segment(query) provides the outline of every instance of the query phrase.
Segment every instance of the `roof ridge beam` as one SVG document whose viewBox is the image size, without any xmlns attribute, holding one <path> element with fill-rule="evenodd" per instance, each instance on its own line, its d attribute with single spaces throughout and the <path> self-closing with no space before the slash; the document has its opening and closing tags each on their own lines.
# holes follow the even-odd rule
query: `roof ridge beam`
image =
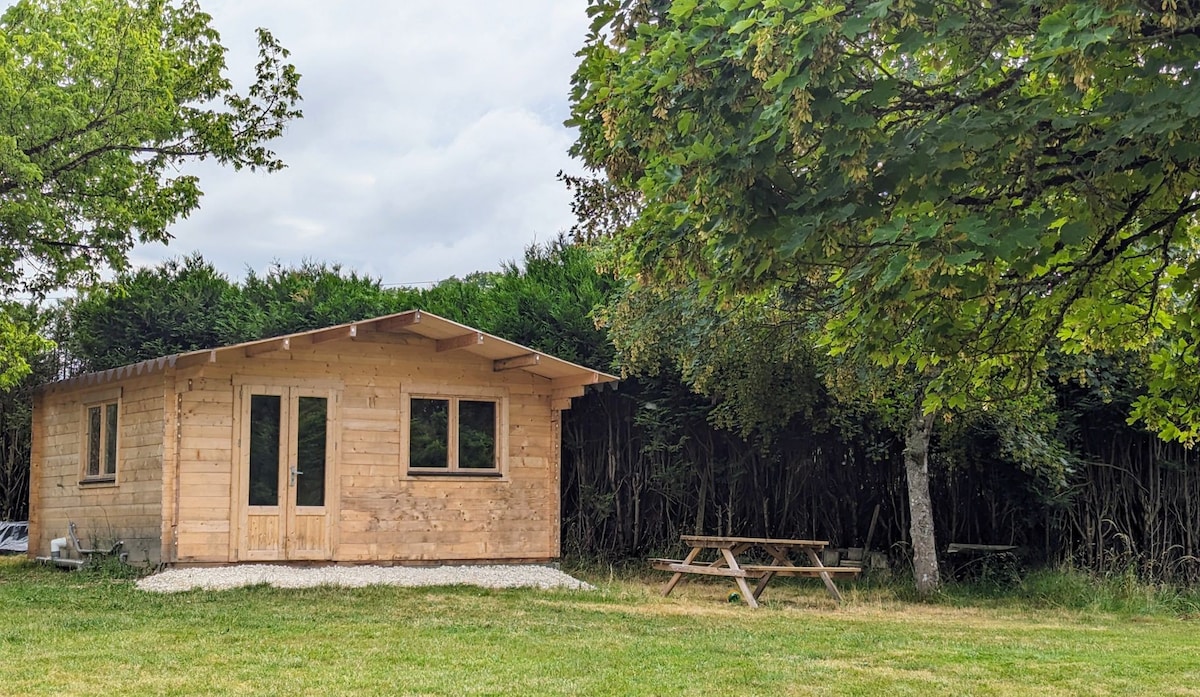
<svg viewBox="0 0 1200 697">
<path fill-rule="evenodd" d="M 396 332 L 403 331 L 405 327 L 421 322 L 422 315 L 421 311 L 417 310 L 395 316 L 384 318 L 374 322 L 374 326 L 378 331 L 389 332 Z"/>
</svg>

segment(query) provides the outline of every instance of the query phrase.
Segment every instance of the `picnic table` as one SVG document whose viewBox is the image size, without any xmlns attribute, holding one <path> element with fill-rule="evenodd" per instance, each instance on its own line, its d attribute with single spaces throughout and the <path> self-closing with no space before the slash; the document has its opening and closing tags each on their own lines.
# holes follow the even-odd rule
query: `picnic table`
<svg viewBox="0 0 1200 697">
<path fill-rule="evenodd" d="M 650 559 L 653 568 L 675 573 L 663 590 L 662 595 L 667 597 L 687 574 L 728 577 L 733 579 L 741 592 L 741 596 L 750 607 L 757 608 L 759 598 L 774 576 L 796 576 L 820 578 L 831 596 L 840 603 L 842 598 L 833 580 L 835 576 L 852 577 L 858 574 L 862 569 L 849 567 L 829 567 L 822 565 L 819 552 L 828 545 L 828 541 L 719 536 L 682 535 L 680 540 L 692 547 L 684 559 Z M 762 564 L 747 560 L 745 555 L 753 550 L 760 550 L 772 559 L 772 563 Z M 809 565 L 803 566 L 792 563 L 791 554 L 802 554 Z M 715 560 L 700 560 L 711 551 L 715 551 Z M 754 589 L 750 589 L 747 579 L 757 579 Z"/>
</svg>

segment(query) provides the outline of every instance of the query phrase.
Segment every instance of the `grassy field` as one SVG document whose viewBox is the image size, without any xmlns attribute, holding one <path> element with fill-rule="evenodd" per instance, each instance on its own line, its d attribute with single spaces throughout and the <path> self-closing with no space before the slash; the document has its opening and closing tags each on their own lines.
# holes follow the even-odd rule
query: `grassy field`
<svg viewBox="0 0 1200 697">
<path fill-rule="evenodd" d="M 837 608 L 816 583 L 773 583 L 759 611 L 725 602 L 724 584 L 688 583 L 667 600 L 657 596 L 660 577 L 614 579 L 599 573 L 579 574 L 599 587 L 595 592 L 489 591 L 474 588 L 277 590 L 264 587 L 160 596 L 138 592 L 130 581 L 87 572 L 68 574 L 0 558 L 0 695 L 273 695 L 510 694 L 635 695 L 640 694 L 845 695 L 1096 695 L 1119 694 L 1200 695 L 1200 623 L 1193 598 L 1171 604 L 1151 603 L 1144 614 L 1123 602 L 1116 612 L 1105 611 L 1096 592 L 1083 610 L 1058 608 L 1035 591 L 990 597 L 953 591 L 935 604 L 911 603 L 884 587 L 847 589 L 847 603 Z"/>
</svg>

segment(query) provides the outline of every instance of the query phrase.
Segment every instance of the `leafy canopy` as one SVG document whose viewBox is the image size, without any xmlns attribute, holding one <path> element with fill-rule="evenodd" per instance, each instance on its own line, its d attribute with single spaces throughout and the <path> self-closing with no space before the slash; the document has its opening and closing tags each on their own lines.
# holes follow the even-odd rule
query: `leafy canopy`
<svg viewBox="0 0 1200 697">
<path fill-rule="evenodd" d="M 20 0 L 0 15 L 0 222 L 4 243 L 0 250 L 0 292 L 42 295 L 51 289 L 94 280 L 104 268 L 122 269 L 135 242 L 167 242 L 169 225 L 198 208 L 201 193 L 195 176 L 178 173 L 185 162 L 210 158 L 235 168 L 278 170 L 284 165 L 265 144 L 283 133 L 286 123 L 299 116 L 298 72 L 285 60 L 288 54 L 265 29 L 258 32 L 259 56 L 254 82 L 244 94 L 235 91 L 225 74 L 225 47 L 195 0 Z M 20 346 L 9 339 L 8 331 L 22 331 L 6 314 L 0 332 L 5 361 L 0 367 L 0 386 L 24 370 Z"/>
<path fill-rule="evenodd" d="M 643 212 L 618 238 L 623 266 L 643 283 L 670 286 L 696 281 L 722 297 L 770 293 L 821 310 L 828 350 L 924 376 L 926 410 L 1023 392 L 1045 371 L 1047 351 L 1190 350 L 1200 268 L 1196 218 L 1200 172 L 1200 91 L 1194 83 L 1200 59 L 1200 7 L 1191 2 L 946 0 L 592 1 L 593 26 L 574 81 L 572 122 L 581 129 L 575 152 L 619 185 L 642 194 Z M 1166 437 L 1194 440 L 1199 415 L 1182 413 L 1196 379 L 1181 392 L 1148 396 L 1140 405 L 1142 415 Z M 1168 354 L 1156 366 L 1176 365 Z"/>
</svg>

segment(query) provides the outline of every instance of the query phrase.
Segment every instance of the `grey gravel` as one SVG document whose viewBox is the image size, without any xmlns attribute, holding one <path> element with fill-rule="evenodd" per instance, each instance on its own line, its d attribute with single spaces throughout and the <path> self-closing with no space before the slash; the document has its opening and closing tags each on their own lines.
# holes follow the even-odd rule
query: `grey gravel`
<svg viewBox="0 0 1200 697">
<path fill-rule="evenodd" d="M 137 587 L 145 591 L 167 593 L 198 589 L 216 590 L 263 584 L 284 588 L 299 588 L 321 586 L 361 587 L 369 585 L 420 586 L 469 585 L 491 588 L 533 587 L 542 589 L 561 588 L 580 590 L 594 590 L 592 586 L 549 566 L 537 565 L 482 565 L 425 567 L 339 566 L 315 567 L 297 567 L 270 565 L 239 565 L 223 567 L 170 569 L 138 580 Z"/>
</svg>

